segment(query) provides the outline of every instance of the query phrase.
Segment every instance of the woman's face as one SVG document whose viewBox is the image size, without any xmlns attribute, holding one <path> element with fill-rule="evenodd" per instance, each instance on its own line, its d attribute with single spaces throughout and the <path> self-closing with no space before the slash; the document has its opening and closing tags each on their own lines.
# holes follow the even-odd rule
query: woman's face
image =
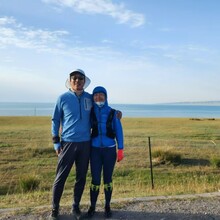
<svg viewBox="0 0 220 220">
<path fill-rule="evenodd" d="M 93 97 L 94 102 L 104 102 L 105 100 L 105 94 L 103 93 L 95 93 Z"/>
</svg>

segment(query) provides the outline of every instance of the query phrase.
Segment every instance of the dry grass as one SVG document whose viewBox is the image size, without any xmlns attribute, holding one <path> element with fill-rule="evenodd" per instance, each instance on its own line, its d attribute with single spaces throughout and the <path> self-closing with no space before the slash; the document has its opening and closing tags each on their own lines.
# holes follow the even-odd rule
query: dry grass
<svg viewBox="0 0 220 220">
<path fill-rule="evenodd" d="M 123 161 L 116 164 L 114 175 L 114 185 L 113 198 L 139 197 L 153 195 L 170 195 L 208 192 L 220 190 L 220 171 L 219 167 L 213 167 L 210 163 L 211 158 L 220 158 L 220 120 L 198 120 L 167 118 L 123 118 L 122 121 L 124 130 L 125 144 L 125 157 Z M 13 207 L 22 206 L 31 207 L 39 205 L 50 205 L 51 197 L 51 189 L 55 174 L 56 163 L 57 159 L 54 152 L 51 140 L 50 131 L 51 122 L 49 117 L 0 117 L 0 177 L 1 181 L 0 188 L 0 207 Z M 151 137 L 152 153 L 159 149 L 164 150 L 170 150 L 181 155 L 182 160 L 180 165 L 176 166 L 169 164 L 161 164 L 153 167 L 154 181 L 154 189 L 151 188 L 151 182 L 149 158 L 148 139 L 149 135 Z M 37 190 L 32 192 L 24 193 L 19 186 L 19 181 L 29 175 L 37 177 L 40 182 Z M 75 173 L 73 169 L 67 181 L 61 203 L 67 205 L 72 203 L 72 188 L 75 177 Z M 83 201 L 89 201 L 89 186 L 92 176 L 88 173 L 87 185 L 83 197 Z M 102 191 L 100 195 L 100 200 L 103 201 L 104 195 Z"/>
</svg>

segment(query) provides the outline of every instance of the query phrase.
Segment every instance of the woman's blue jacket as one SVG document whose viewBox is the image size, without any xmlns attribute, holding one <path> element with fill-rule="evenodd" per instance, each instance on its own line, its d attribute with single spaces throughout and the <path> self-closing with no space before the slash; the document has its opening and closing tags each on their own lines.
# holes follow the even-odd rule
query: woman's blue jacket
<svg viewBox="0 0 220 220">
<path fill-rule="evenodd" d="M 115 139 L 113 139 L 107 136 L 106 133 L 107 131 L 106 124 L 111 108 L 108 104 L 107 97 L 107 93 L 105 89 L 104 91 L 106 95 L 106 100 L 104 106 L 100 107 L 95 103 L 93 104 L 94 112 L 96 116 L 98 124 L 98 136 L 96 137 L 92 137 L 92 147 L 114 147 L 116 144 L 117 142 L 117 147 L 118 149 L 122 149 L 124 148 L 123 137 L 123 132 L 122 125 L 120 119 L 117 118 L 116 115 L 117 112 L 115 110 L 112 122 L 112 128 L 116 135 Z M 100 88 L 99 89 L 104 87 L 96 87 L 96 88 Z M 98 91 L 96 90 L 95 90 L 96 92 Z"/>
</svg>

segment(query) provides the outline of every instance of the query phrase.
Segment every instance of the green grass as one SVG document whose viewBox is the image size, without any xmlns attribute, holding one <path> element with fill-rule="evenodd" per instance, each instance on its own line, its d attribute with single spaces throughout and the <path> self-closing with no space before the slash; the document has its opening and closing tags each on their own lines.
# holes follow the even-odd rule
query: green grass
<svg viewBox="0 0 220 220">
<path fill-rule="evenodd" d="M 38 177 L 36 176 L 32 176 L 28 175 L 28 176 L 21 178 L 19 181 L 20 188 L 22 192 L 27 193 L 25 192 L 36 191 L 39 187 L 40 181 Z"/>
<path fill-rule="evenodd" d="M 220 170 L 219 166 L 220 154 L 220 120 L 194 120 L 178 118 L 123 118 L 122 121 L 124 130 L 125 146 L 125 156 L 124 160 L 116 164 L 114 175 L 114 185 L 113 198 L 140 197 L 154 195 L 171 195 L 210 192 L 220 190 Z M 34 207 L 40 205 L 50 205 L 52 193 L 51 190 L 55 174 L 57 158 L 53 149 L 51 138 L 51 121 L 50 117 L 0 117 L 0 177 L 1 181 L 0 186 L 0 207 L 4 208 L 9 207 Z M 151 183 L 148 142 L 149 135 L 151 137 L 152 155 L 159 150 L 162 155 L 168 152 L 171 159 L 175 156 L 181 157 L 181 162 L 177 164 L 169 163 L 153 163 L 154 187 L 152 191 Z M 75 178 L 75 171 L 73 168 L 65 186 L 65 190 L 61 201 L 61 205 L 68 205 L 72 203 L 73 186 Z M 90 170 L 87 179 L 87 183 L 83 197 L 84 202 L 89 202 L 89 187 L 91 179 Z M 99 198 L 103 201 L 104 194 L 102 190 Z M 156 155 L 152 161 L 156 160 Z"/>
<path fill-rule="evenodd" d="M 220 157 L 215 157 L 211 158 L 210 162 L 212 165 L 213 166 L 217 168 L 220 168 Z"/>
</svg>

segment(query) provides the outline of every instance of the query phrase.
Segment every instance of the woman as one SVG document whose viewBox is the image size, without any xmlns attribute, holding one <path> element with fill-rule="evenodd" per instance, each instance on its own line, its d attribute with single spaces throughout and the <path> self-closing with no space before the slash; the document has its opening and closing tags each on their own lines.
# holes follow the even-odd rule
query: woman
<svg viewBox="0 0 220 220">
<path fill-rule="evenodd" d="M 92 94 L 94 103 L 91 111 L 92 139 L 90 161 L 92 180 L 90 188 L 90 200 L 91 204 L 89 209 L 87 215 L 90 219 L 95 213 L 95 209 L 100 187 L 102 168 L 103 170 L 104 189 L 105 199 L 105 217 L 109 219 L 112 215 L 110 204 L 112 193 L 113 188 L 112 181 L 112 177 L 116 160 L 116 157 L 118 162 L 123 159 L 123 133 L 122 126 L 120 120 L 116 116 L 115 110 L 108 106 L 107 97 L 107 90 L 103 87 L 99 86 L 94 89 Z M 117 150 L 116 150 L 116 141 L 117 143 Z"/>
</svg>

